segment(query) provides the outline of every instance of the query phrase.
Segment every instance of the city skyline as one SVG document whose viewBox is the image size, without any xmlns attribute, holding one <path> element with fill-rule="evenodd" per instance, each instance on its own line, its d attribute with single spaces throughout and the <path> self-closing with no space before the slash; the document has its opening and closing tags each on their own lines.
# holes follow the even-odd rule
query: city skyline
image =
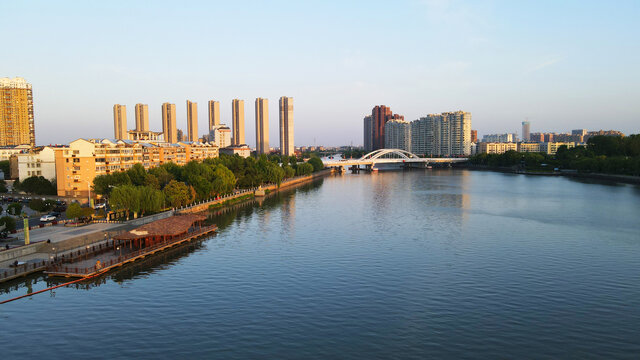
<svg viewBox="0 0 640 360">
<path fill-rule="evenodd" d="M 314 144 L 333 145 L 362 144 L 362 118 L 374 104 L 385 104 L 412 121 L 426 115 L 430 109 L 464 109 L 473 113 L 478 133 L 520 132 L 520 123 L 528 118 L 533 132 L 578 128 L 619 130 L 627 134 L 640 132 L 637 121 L 640 73 L 635 66 L 640 51 L 629 46 L 640 32 L 635 22 L 639 4 L 632 1 L 617 1 L 616 6 L 595 2 L 548 4 L 525 2 L 404 1 L 395 3 L 371 2 L 304 4 L 281 2 L 279 6 L 236 4 L 201 4 L 177 8 L 161 3 L 151 8 L 143 4 L 130 4 L 124 12 L 120 3 L 90 4 L 56 3 L 3 3 L 0 8 L 7 16 L 0 27 L 8 33 L 27 18 L 33 25 L 19 37 L 7 39 L 6 47 L 16 50 L 0 60 L 1 77 L 23 77 L 33 85 L 37 144 L 66 143 L 80 137 L 100 137 L 111 132 L 112 104 L 149 104 L 150 129 L 159 130 L 161 114 L 156 104 L 194 102 L 205 103 L 213 97 L 224 105 L 233 99 L 278 98 L 284 93 L 296 98 L 297 146 Z M 157 57 L 168 42 L 197 48 L 189 57 L 179 52 Z M 380 43 L 391 44 L 396 55 L 391 62 L 375 56 Z M 234 40 L 216 35 L 214 46 L 204 47 L 219 26 L 234 32 Z M 264 56 L 259 73 L 250 65 L 255 44 Z M 296 51 L 283 58 L 284 45 L 277 42 L 284 35 L 291 36 L 290 43 Z M 388 16 L 403 19 L 402 24 L 392 27 L 374 26 Z M 210 6 L 221 16 L 215 28 L 207 20 Z M 220 122 L 231 124 L 229 108 L 223 105 Z M 170 19 L 185 25 L 174 31 L 163 27 Z M 176 116 L 178 124 L 186 123 L 186 113 L 181 105 Z M 245 136 L 254 147 L 255 129 L 249 127 Z M 116 21 L 129 31 L 106 31 Z M 206 135 L 207 125 L 201 120 L 197 133 Z M 259 44 L 254 36 L 258 29 L 265 29 Z M 150 15 L 142 20 L 133 14 L 145 11 Z M 270 138 L 278 137 L 277 128 L 270 128 Z M 611 58 L 610 53 L 624 53 L 625 57 Z M 240 16 L 249 27 L 234 21 Z M 330 28 L 323 26 L 328 18 L 332 19 Z M 598 26 L 593 26 L 593 17 L 598 17 Z M 425 57 L 435 52 L 446 55 Z M 220 58 L 221 52 L 233 55 Z M 68 131 L 56 131 L 61 125 Z M 270 117 L 278 116 L 273 108 Z"/>
</svg>

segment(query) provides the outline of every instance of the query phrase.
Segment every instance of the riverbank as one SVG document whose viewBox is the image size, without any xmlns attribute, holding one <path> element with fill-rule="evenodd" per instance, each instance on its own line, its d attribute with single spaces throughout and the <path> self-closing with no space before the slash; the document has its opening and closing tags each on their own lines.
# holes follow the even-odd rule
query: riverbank
<svg viewBox="0 0 640 360">
<path fill-rule="evenodd" d="M 0 282 L 8 281 L 19 277 L 42 271 L 49 265 L 53 256 L 57 256 L 88 251 L 103 244 L 111 237 L 149 222 L 169 217 L 178 214 L 185 214 L 206 211 L 213 205 L 217 211 L 254 197 L 255 189 L 242 191 L 216 199 L 195 204 L 188 207 L 168 211 L 154 215 L 131 220 L 122 223 L 108 224 L 94 224 L 78 229 L 68 229 L 66 233 L 54 234 L 42 234 L 51 238 L 51 244 L 43 241 L 29 245 L 23 246 L 0 252 Z M 305 184 L 319 178 L 333 174 L 334 169 L 325 169 L 309 175 L 297 177 L 283 181 L 280 186 L 270 185 L 260 188 L 270 194 L 281 190 L 288 189 Z M 22 265 L 18 267 L 10 266 L 16 261 Z M 70 237 L 63 239 L 59 237 L 65 235 Z"/>
<path fill-rule="evenodd" d="M 560 176 L 574 178 L 608 181 L 630 184 L 640 184 L 640 177 L 638 176 L 619 175 L 613 174 L 589 173 L 582 173 L 575 171 L 551 171 L 547 172 L 541 171 L 536 171 L 518 170 L 514 167 L 494 167 L 486 165 L 482 165 L 464 164 L 466 165 L 457 166 L 455 167 L 471 170 L 489 171 L 507 173 L 527 175 L 538 176 Z"/>
</svg>

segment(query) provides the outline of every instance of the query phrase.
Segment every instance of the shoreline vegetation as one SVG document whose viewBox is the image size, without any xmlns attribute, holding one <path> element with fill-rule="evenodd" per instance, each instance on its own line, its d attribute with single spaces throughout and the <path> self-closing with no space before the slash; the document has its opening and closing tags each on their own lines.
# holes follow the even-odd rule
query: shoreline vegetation
<svg viewBox="0 0 640 360">
<path fill-rule="evenodd" d="M 462 166 L 471 169 L 479 169 L 533 175 L 560 176 L 606 180 L 636 184 L 640 183 L 640 133 L 626 137 L 606 136 L 595 136 L 589 139 L 586 146 L 578 146 L 570 149 L 565 146 L 559 147 L 555 155 L 543 153 L 524 153 L 513 151 L 508 151 L 502 154 L 479 154 L 469 157 L 469 164 Z"/>
<path fill-rule="evenodd" d="M 137 164 L 127 171 L 98 176 L 94 179 L 93 192 L 109 200 L 112 209 L 120 213 L 133 214 L 133 218 L 162 211 L 169 208 L 179 208 L 219 198 L 239 190 L 275 185 L 279 187 L 284 180 L 300 176 L 310 175 L 325 168 L 322 162 L 318 157 L 312 157 L 306 162 L 293 156 L 261 155 L 256 159 L 252 157 L 244 158 L 237 155 L 231 156 L 222 154 L 217 158 L 209 158 L 202 161 L 192 161 L 183 166 L 169 163 L 146 170 L 141 164 Z"/>
</svg>

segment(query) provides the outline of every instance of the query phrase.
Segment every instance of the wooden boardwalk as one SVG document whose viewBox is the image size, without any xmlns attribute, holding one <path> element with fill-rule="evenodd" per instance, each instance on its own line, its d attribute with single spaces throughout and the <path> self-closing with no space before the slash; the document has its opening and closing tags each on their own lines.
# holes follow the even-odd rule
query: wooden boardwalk
<svg viewBox="0 0 640 360">
<path fill-rule="evenodd" d="M 109 250 L 99 254 L 93 254 L 85 259 L 81 259 L 72 263 L 62 264 L 58 264 L 47 267 L 45 273 L 51 276 L 76 277 L 84 278 L 93 276 L 107 272 L 112 269 L 137 260 L 164 250 L 182 243 L 188 242 L 195 239 L 212 233 L 217 230 L 217 226 L 211 225 L 186 234 L 178 238 L 159 243 L 152 246 L 142 248 L 132 251 L 125 250 L 124 252 Z M 97 265 L 97 261 L 100 261 L 100 266 Z"/>
</svg>

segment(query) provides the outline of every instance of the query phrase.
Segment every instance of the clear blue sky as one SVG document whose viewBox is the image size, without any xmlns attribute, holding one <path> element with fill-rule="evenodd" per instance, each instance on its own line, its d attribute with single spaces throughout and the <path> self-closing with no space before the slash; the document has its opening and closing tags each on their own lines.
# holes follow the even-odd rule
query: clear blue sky
<svg viewBox="0 0 640 360">
<path fill-rule="evenodd" d="M 80 137 L 113 137 L 112 105 L 127 104 L 129 127 L 134 128 L 133 106 L 139 102 L 150 104 L 151 129 L 161 131 L 161 103 L 168 101 L 177 104 L 179 128 L 186 129 L 186 99 L 198 102 L 200 134 L 207 132 L 206 100 L 215 99 L 221 101 L 222 121 L 230 125 L 232 98 L 245 99 L 247 142 L 255 145 L 254 98 L 269 98 L 271 146 L 278 146 L 278 98 L 283 95 L 295 97 L 295 145 L 362 143 L 362 118 L 377 104 L 386 104 L 410 121 L 426 114 L 460 109 L 473 112 L 473 127 L 481 134 L 500 132 L 520 132 L 520 123 L 528 116 L 533 131 L 568 131 L 575 128 L 617 129 L 627 133 L 640 133 L 640 1 L 276 1 L 172 2 L 128 1 L 0 1 L 2 44 L 0 59 L 0 77 L 24 77 L 33 85 L 36 117 L 36 135 L 38 144 L 65 143 Z"/>
</svg>

